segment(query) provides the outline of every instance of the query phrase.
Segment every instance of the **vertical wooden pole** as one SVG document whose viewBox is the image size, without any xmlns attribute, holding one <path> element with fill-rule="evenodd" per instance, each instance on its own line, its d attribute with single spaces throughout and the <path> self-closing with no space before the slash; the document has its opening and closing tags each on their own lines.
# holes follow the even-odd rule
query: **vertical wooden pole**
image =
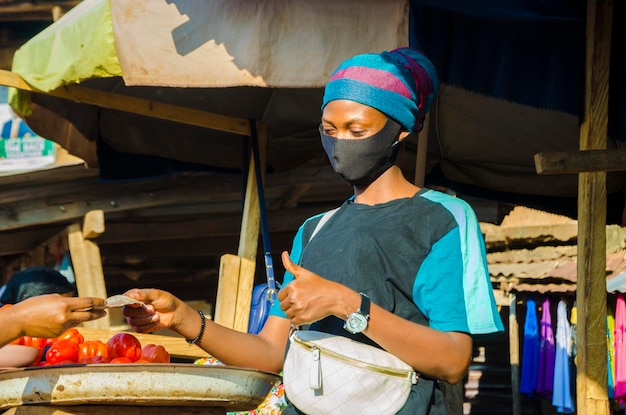
<svg viewBox="0 0 626 415">
<path fill-rule="evenodd" d="M 82 230 L 78 223 L 70 225 L 67 229 L 68 237 L 68 244 L 71 255 L 76 282 L 78 295 L 107 298 L 107 294 L 99 248 L 96 243 L 90 240 L 104 232 L 104 214 L 102 210 L 89 211 L 85 216 Z M 110 320 L 108 314 L 105 318 L 83 323 L 85 327 L 101 329 L 110 329 Z"/>
<path fill-rule="evenodd" d="M 251 305 L 252 292 L 254 285 L 260 226 L 260 214 L 259 201 L 256 180 L 254 157 L 251 155 L 247 180 L 238 253 L 237 257 L 226 253 L 221 259 L 214 321 L 227 327 L 243 332 L 247 332 Z M 269 140 L 269 129 L 267 125 L 259 123 L 257 125 L 261 165 L 264 172 L 267 148 Z"/>
<path fill-rule="evenodd" d="M 606 172 L 579 173 L 578 196 L 578 230 L 577 297 L 578 310 L 577 343 L 577 414 L 582 415 L 608 415 L 610 411 L 608 399 L 606 327 L 606 205 Z M 606 149 L 608 117 L 608 93 L 612 16 L 612 0 L 588 0 L 585 98 L 584 116 L 580 131 L 580 150 Z"/>
<path fill-rule="evenodd" d="M 515 293 L 509 293 L 509 338 L 510 358 L 511 376 L 512 398 L 512 415 L 521 415 L 520 389 L 520 369 L 519 346 L 519 324 L 517 318 L 517 299 Z"/>
</svg>

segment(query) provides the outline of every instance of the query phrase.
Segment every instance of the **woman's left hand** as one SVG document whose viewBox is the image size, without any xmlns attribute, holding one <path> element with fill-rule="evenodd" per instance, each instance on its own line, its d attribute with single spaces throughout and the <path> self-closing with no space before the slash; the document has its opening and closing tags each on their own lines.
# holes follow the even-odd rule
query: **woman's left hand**
<svg viewBox="0 0 626 415">
<path fill-rule="evenodd" d="M 360 297 L 358 293 L 343 285 L 326 279 L 292 262 L 287 251 L 282 253 L 282 261 L 286 270 L 294 275 L 294 280 L 279 291 L 278 298 L 281 308 L 294 325 L 308 324 L 323 319 L 331 314 L 343 319 L 351 312 L 357 309 L 360 303 Z"/>
</svg>

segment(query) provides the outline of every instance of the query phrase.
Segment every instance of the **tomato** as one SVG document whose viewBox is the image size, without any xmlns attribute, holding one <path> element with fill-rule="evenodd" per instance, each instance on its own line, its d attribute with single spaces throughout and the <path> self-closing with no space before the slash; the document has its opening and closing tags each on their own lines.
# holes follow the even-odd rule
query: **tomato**
<svg viewBox="0 0 626 415">
<path fill-rule="evenodd" d="M 107 357 L 101 356 L 87 356 L 79 358 L 79 359 L 78 363 L 85 364 L 100 364 L 109 363 L 110 361 L 111 360 Z"/>
<path fill-rule="evenodd" d="M 20 344 L 27 346 L 34 347 L 41 349 L 42 349 L 46 346 L 47 338 L 34 337 L 28 336 L 23 336 L 21 342 L 20 340 Z"/>
<path fill-rule="evenodd" d="M 142 347 L 139 340 L 131 334 L 127 333 L 117 333 L 110 338 L 107 343 L 108 347 L 108 357 L 112 360 L 121 357 L 127 357 L 132 363 L 141 357 Z"/>
<path fill-rule="evenodd" d="M 73 342 L 77 344 L 80 344 L 84 342 L 84 336 L 75 328 L 71 328 L 67 330 L 56 339 L 59 340 L 68 340 Z"/>
<path fill-rule="evenodd" d="M 69 340 L 59 340 L 54 343 L 46 353 L 46 361 L 53 365 L 58 364 L 65 361 L 70 361 L 74 363 L 78 362 L 79 356 L 79 345 Z"/>
<path fill-rule="evenodd" d="M 80 344 L 79 345 L 79 359 L 85 357 L 95 357 L 95 356 L 108 358 L 108 345 L 99 340 L 94 340 L 92 341 L 86 341 Z"/>
<path fill-rule="evenodd" d="M 125 357 L 118 357 L 110 360 L 110 363 L 113 364 L 122 364 L 133 363 L 129 358 Z"/>
<path fill-rule="evenodd" d="M 170 363 L 170 356 L 164 346 L 152 344 L 148 344 L 143 347 L 140 359 L 143 360 L 154 363 Z"/>
</svg>

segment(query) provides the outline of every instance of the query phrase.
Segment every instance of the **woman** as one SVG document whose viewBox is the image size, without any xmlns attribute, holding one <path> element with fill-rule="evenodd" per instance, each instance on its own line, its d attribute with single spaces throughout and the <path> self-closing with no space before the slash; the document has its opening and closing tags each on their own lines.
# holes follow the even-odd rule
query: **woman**
<svg viewBox="0 0 626 415">
<path fill-rule="evenodd" d="M 130 324 L 136 331 L 149 332 L 163 328 L 173 329 L 227 364 L 280 372 L 291 326 L 311 325 L 311 329 L 347 336 L 363 342 L 374 343 L 410 364 L 422 376 L 400 413 L 413 414 L 443 413 L 443 399 L 436 380 L 458 383 L 466 376 L 472 355 L 472 336 L 496 333 L 504 330 L 494 302 L 486 264 L 484 244 L 476 218 L 470 207 L 462 200 L 431 190 L 419 188 L 405 179 L 395 161 L 400 143 L 411 133 L 419 130 L 437 92 L 438 82 L 433 64 L 418 51 L 407 47 L 388 52 L 355 56 L 340 65 L 325 88 L 320 131 L 323 146 L 335 171 L 354 188 L 354 195 L 339 208 L 315 236 L 311 236 L 322 215 L 313 216 L 301 226 L 294 239 L 291 255 L 283 251 L 282 258 L 286 271 L 283 284 L 266 324 L 258 335 L 240 333 L 208 321 L 171 294 L 156 290 L 131 290 L 126 294 L 150 305 L 145 308 L 123 310 Z M 295 408 L 289 407 L 282 413 L 298 413 Z M 369 316 L 361 313 L 369 301 Z"/>
<path fill-rule="evenodd" d="M 56 293 L 66 297 L 70 297 L 75 296 L 76 290 L 74 287 L 63 274 L 53 268 L 38 266 L 32 266 L 14 273 L 6 284 L 0 298 L 0 304 L 15 304 L 28 298 L 44 294 L 52 294 Z"/>
</svg>

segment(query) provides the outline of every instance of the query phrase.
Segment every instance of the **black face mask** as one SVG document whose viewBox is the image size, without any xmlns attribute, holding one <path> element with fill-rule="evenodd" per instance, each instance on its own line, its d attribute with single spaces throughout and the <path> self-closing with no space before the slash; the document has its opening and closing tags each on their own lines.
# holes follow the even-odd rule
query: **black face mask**
<svg viewBox="0 0 626 415">
<path fill-rule="evenodd" d="M 347 182 L 352 185 L 361 187 L 369 185 L 393 165 L 397 157 L 399 146 L 398 136 L 401 126 L 389 118 L 384 127 L 377 133 L 368 137 L 360 139 L 339 139 L 324 134 L 322 126 L 320 126 L 320 134 L 323 146 L 328 156 L 334 171 Z"/>
</svg>

